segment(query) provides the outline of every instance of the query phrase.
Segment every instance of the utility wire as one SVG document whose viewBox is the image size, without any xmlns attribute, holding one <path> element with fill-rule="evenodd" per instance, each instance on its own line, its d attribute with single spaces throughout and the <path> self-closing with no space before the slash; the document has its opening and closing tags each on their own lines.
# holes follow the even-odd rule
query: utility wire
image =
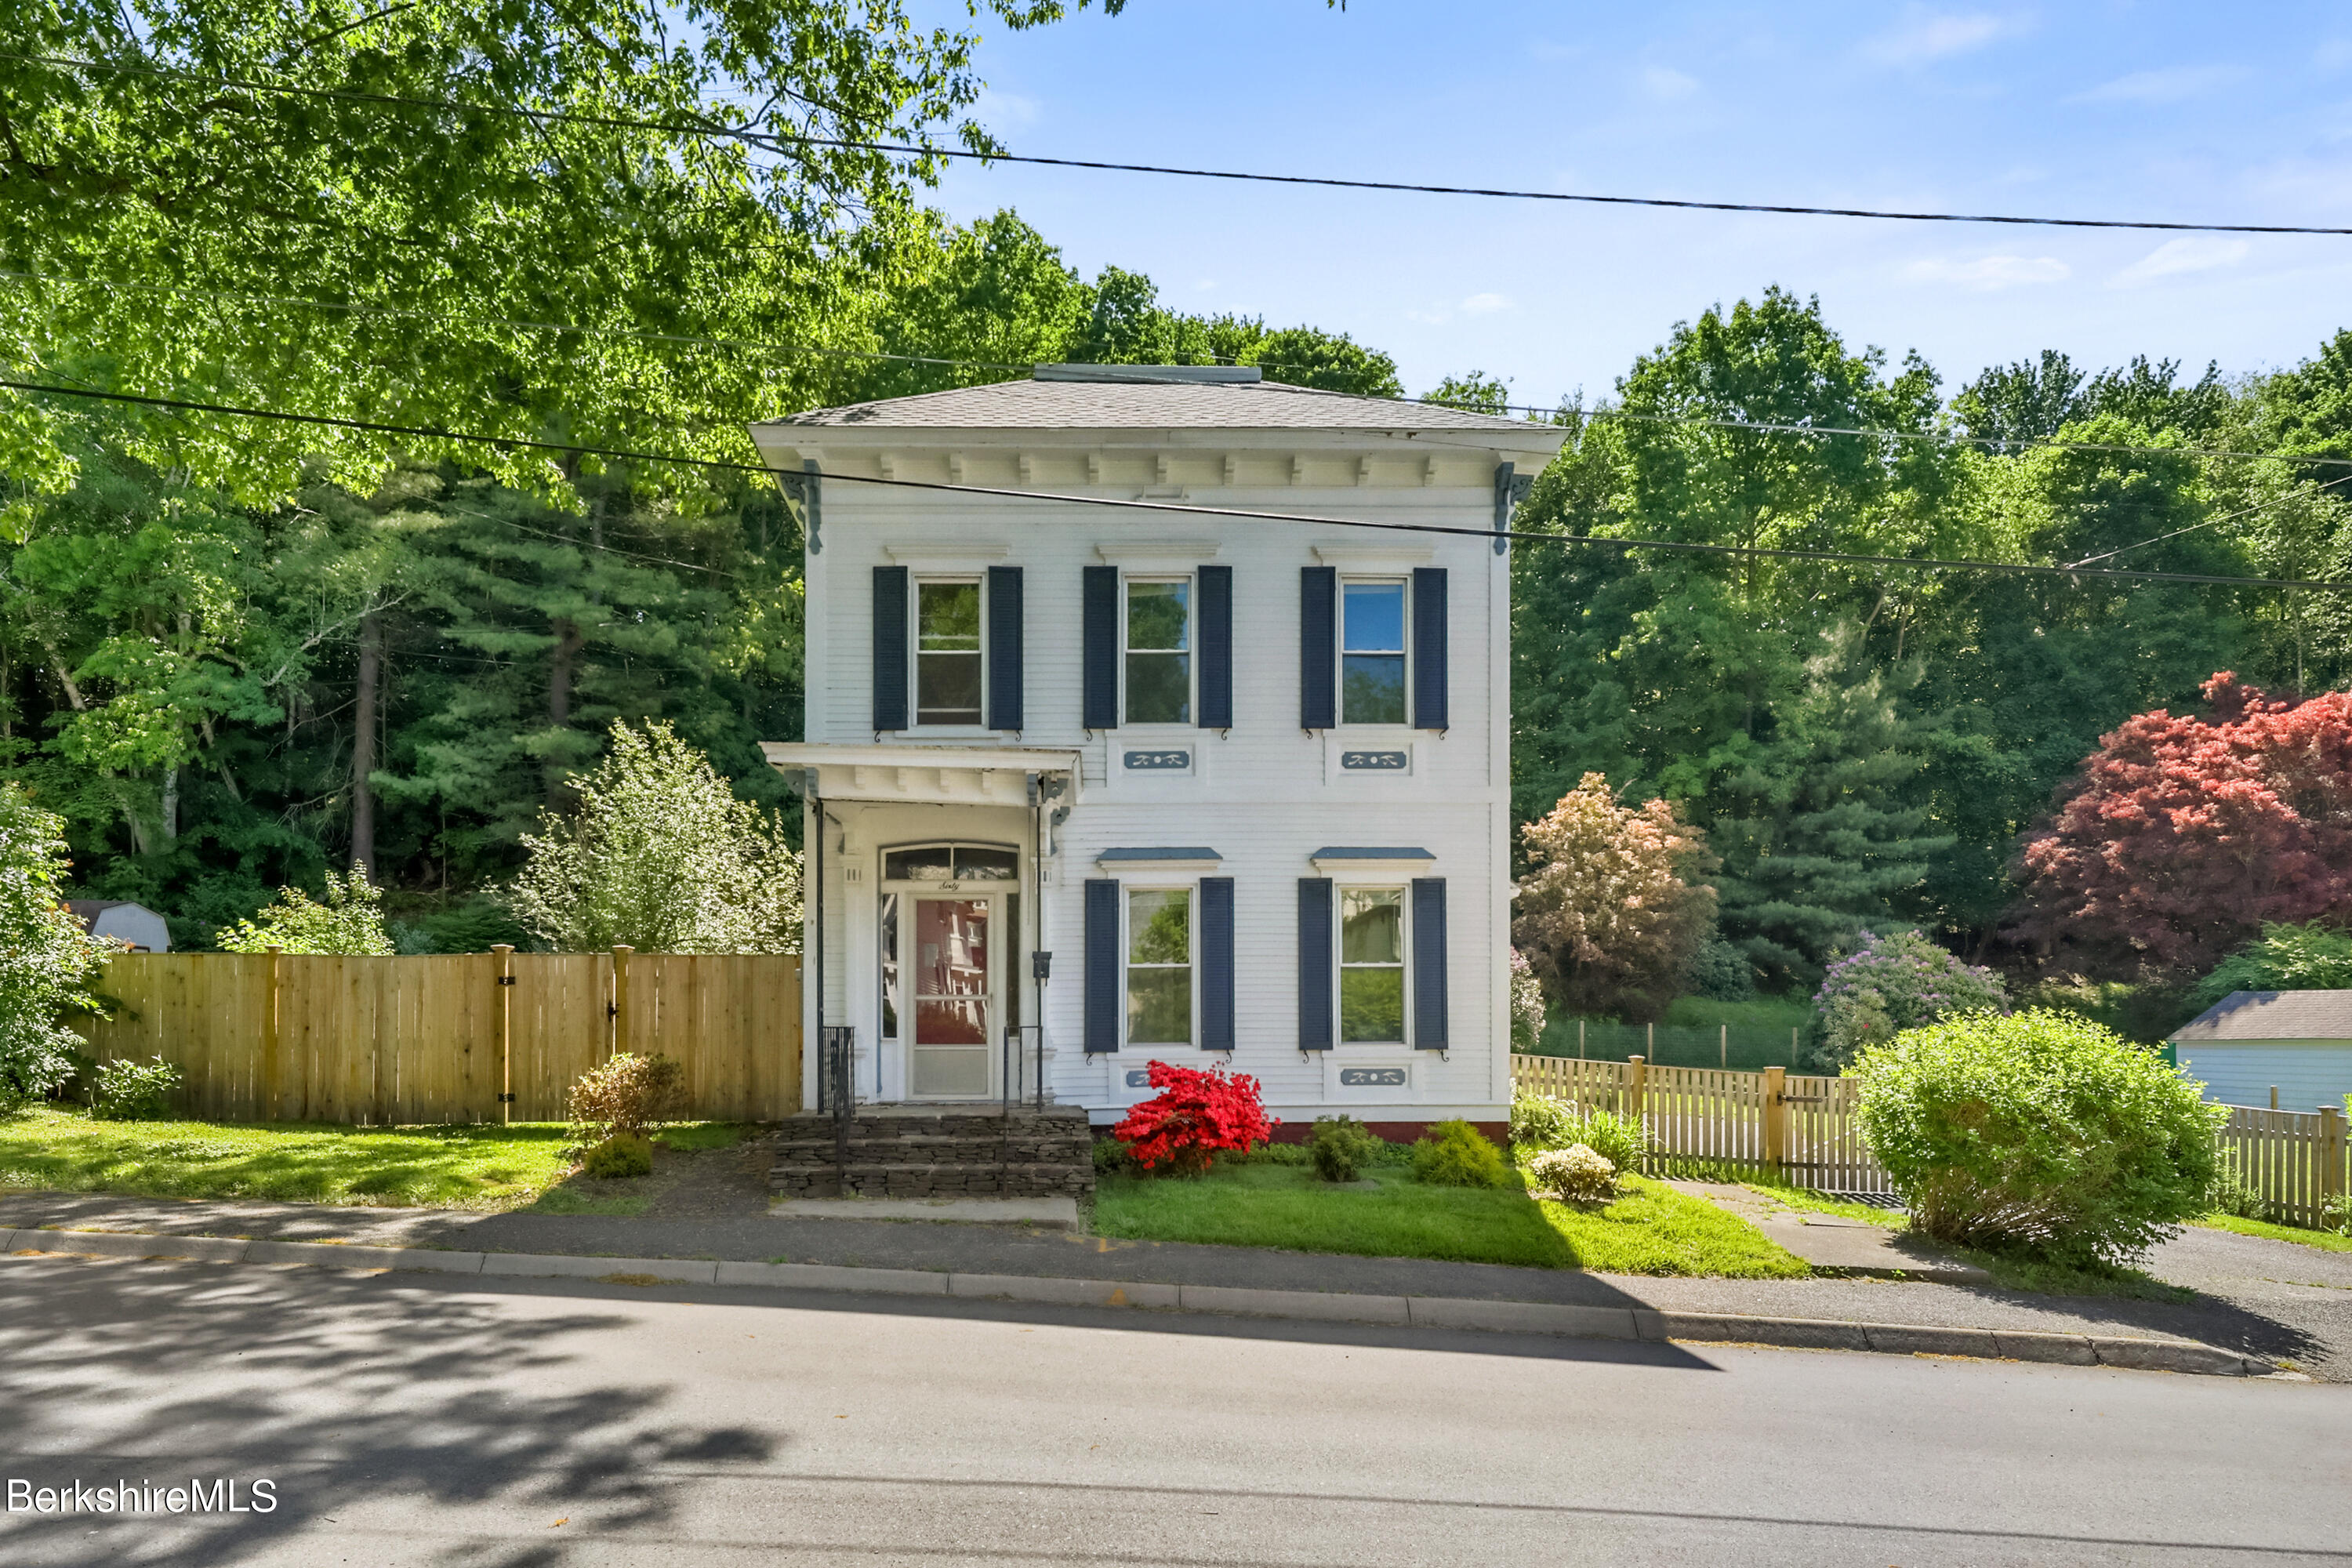
<svg viewBox="0 0 2352 1568">
<path fill-rule="evenodd" d="M 1642 413 L 1606 407 L 1589 409 L 1505 404 L 1503 409 L 1581 421 L 1617 420 L 1679 427 L 1734 429 L 1817 437 L 1847 437 L 1973 447 L 2006 451 L 2038 448 L 2266 461 L 2309 466 L 2352 467 L 2352 458 L 2199 447 L 2069 441 L 2050 437 L 2020 438 Z M 608 335 L 646 341 L 793 355 L 883 361 L 1027 374 L 1034 363 L 977 361 L 938 355 L 831 348 L 774 342 L 646 331 L 618 327 L 478 316 L 470 324 L 580 335 Z M 165 294 L 396 317 L 454 325 L 470 323 L 447 314 L 392 306 L 194 288 L 188 285 L 122 283 L 106 279 L 57 278 L 0 268 L 0 279 L 40 284 L 102 288 L 123 293 Z M 1165 385 L 1165 378 L 1146 374 L 1147 366 L 1093 365 L 1105 382 Z M 1340 394 L 1399 405 L 1457 407 L 1430 399 L 1384 399 L 1359 394 Z M 1307 372 L 1316 367 L 1260 361 L 1258 368 Z"/>
<path fill-rule="evenodd" d="M 2024 576 L 2154 582 L 2241 587 L 2352 592 L 2352 584 L 2121 569 L 2039 565 L 1976 560 L 1903 557 L 1859 553 L 1384 521 L 1137 499 L 1132 500 L 915 479 L 870 478 L 819 470 L 814 477 L 846 483 L 1165 513 L 1318 524 L 1374 531 L 1531 542 L 1580 544 L 1623 551 L 1641 550 L 1751 559 L 1773 559 L 1937 571 L 1979 571 Z M 0 379 L 0 386 L 21 391 L 483 446 L 586 455 L 793 479 L 800 475 L 759 464 L 389 424 L 335 416 L 282 412 Z"/>
<path fill-rule="evenodd" d="M 1825 206 L 1551 192 L 1369 180 L 1044 156 L 770 131 L 709 121 L 665 121 L 304 87 L 198 73 L 178 68 L 35 55 L 0 54 L 1 58 L 64 67 L 197 80 L 212 86 L 390 107 L 420 108 L 733 140 L 771 152 L 803 147 L 1288 185 L 1578 204 L 1901 221 L 2157 231 L 2352 236 L 2352 227 L 2315 226 L 2093 218 Z"/>
<path fill-rule="evenodd" d="M 2117 555 L 2263 510 L 2298 498 L 2306 492 L 2291 489 L 2268 500 L 2145 540 L 2086 557 L 2071 564 L 2077 567 L 2109 559 Z M 2352 473 L 2316 486 L 2308 493 L 2313 494 L 2352 481 Z"/>
</svg>

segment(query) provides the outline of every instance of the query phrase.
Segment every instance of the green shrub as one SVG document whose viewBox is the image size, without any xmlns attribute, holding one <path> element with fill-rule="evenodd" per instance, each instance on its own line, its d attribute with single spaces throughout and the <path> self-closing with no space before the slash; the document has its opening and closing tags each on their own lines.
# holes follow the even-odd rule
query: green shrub
<svg viewBox="0 0 2352 1568">
<path fill-rule="evenodd" d="M 1940 1017 L 1988 1009 L 2007 1010 L 2008 999 L 2002 980 L 1988 969 L 1967 964 L 1915 930 L 1885 935 L 1864 932 L 1856 950 L 1832 962 L 1815 998 L 1816 1016 L 1807 1032 L 1802 1064 L 1808 1071 L 1827 1074 L 1842 1073 L 1859 1050 L 1887 1041 L 1902 1030 L 1928 1025 Z"/>
<path fill-rule="evenodd" d="M 2352 933 L 2326 921 L 2315 920 L 2299 924 L 2263 923 L 2259 938 L 2225 959 L 2196 985 L 2190 1002 L 2200 1012 L 2217 1004 L 2233 992 L 2304 989 L 2342 989 L 2352 985 Z"/>
<path fill-rule="evenodd" d="M 1317 1117 L 1307 1150 L 1307 1158 L 1319 1176 L 1327 1182 L 1341 1183 L 1358 1180 L 1363 1168 L 1376 1163 L 1384 1142 L 1349 1116 Z"/>
<path fill-rule="evenodd" d="M 2214 1179 L 2207 1198 L 2208 1212 L 2244 1218 L 2267 1219 L 2271 1206 L 2253 1187 L 2243 1181 L 2238 1172 L 2226 1163 L 2218 1163 Z"/>
<path fill-rule="evenodd" d="M 1515 1093 L 1510 1110 L 1509 1135 L 1514 1149 L 1524 1151 L 1563 1149 L 1574 1141 L 1568 1133 L 1578 1115 L 1571 1102 L 1531 1091 L 1520 1090 Z"/>
<path fill-rule="evenodd" d="M 1425 1136 L 1412 1145 L 1412 1162 L 1416 1179 L 1430 1184 L 1486 1188 L 1507 1185 L 1510 1173 L 1498 1148 L 1465 1121 L 1450 1120 L 1431 1124 Z"/>
<path fill-rule="evenodd" d="M 653 1144 L 641 1134 L 621 1133 L 607 1138 L 589 1148 L 583 1157 L 583 1168 L 588 1175 L 601 1179 L 614 1179 L 640 1176 L 649 1173 L 653 1167 Z"/>
<path fill-rule="evenodd" d="M 90 1092 L 90 1114 L 95 1121 L 149 1121 L 164 1119 L 169 1112 L 169 1097 L 180 1087 L 184 1078 L 179 1068 L 157 1057 L 147 1061 L 116 1060 L 99 1066 L 93 1073 Z"/>
<path fill-rule="evenodd" d="M 1584 1145 L 1601 1154 L 1621 1171 L 1637 1170 L 1649 1155 L 1653 1140 L 1641 1121 L 1604 1110 L 1580 1112 L 1572 1103 L 1547 1096 L 1524 1092 L 1515 1097 L 1512 1107 L 1511 1138 L 1515 1153 L 1524 1160 L 1538 1152 Z"/>
<path fill-rule="evenodd" d="M 2154 1054 L 2080 1016 L 2036 1009 L 2009 1016 L 1978 1012 L 1903 1033 L 1856 1058 L 1861 1131 L 1912 1211 L 1914 1226 L 1935 1240 L 2028 1253 L 2071 1267 L 2116 1267 L 2207 1210 L 2218 1164 L 2215 1136 L 2226 1114 Z"/>
<path fill-rule="evenodd" d="M 1139 1168 L 1127 1143 L 1116 1138 L 1102 1135 L 1095 1139 L 1092 1147 L 1094 1167 L 1098 1175 L 1138 1174 Z"/>
</svg>

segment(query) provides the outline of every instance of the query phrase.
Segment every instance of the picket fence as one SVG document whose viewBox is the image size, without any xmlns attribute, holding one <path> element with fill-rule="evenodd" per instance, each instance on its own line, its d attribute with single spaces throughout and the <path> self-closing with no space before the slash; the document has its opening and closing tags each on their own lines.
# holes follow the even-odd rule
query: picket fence
<svg viewBox="0 0 2352 1568">
<path fill-rule="evenodd" d="M 595 953 L 375 956 L 208 953 L 124 954 L 109 959 L 100 988 L 116 1001 L 111 1017 L 82 1027 L 98 1060 L 163 1058 L 182 1069 L 178 1110 L 206 1120 L 305 1121 L 373 1125 L 562 1120 L 569 1085 L 617 1049 L 667 1054 L 683 1064 L 690 1117 L 772 1121 L 800 1110 L 800 963 L 797 955 L 683 955 L 615 950 Z"/>
<path fill-rule="evenodd" d="M 1777 1067 L 1758 1072 L 1654 1066 L 1638 1056 L 1623 1062 L 1513 1055 L 1513 1078 L 1518 1088 L 1643 1121 L 1654 1139 L 1654 1164 L 1663 1169 L 1699 1163 L 1774 1177 L 1817 1191 L 1876 1197 L 1893 1195 L 1892 1184 L 1862 1142 L 1853 1113 L 1858 1096 L 1853 1081 L 1840 1078 L 1792 1075 Z"/>
<path fill-rule="evenodd" d="M 1857 1087 L 1852 1079 L 1789 1075 L 1777 1068 L 1748 1072 L 1656 1067 L 1637 1057 L 1624 1062 L 1513 1055 L 1513 1081 L 1522 1089 L 1643 1121 L 1655 1141 L 1654 1168 L 1670 1171 L 1678 1163 L 1704 1163 L 1774 1177 L 1816 1190 L 1873 1197 L 1893 1195 L 1892 1183 L 1866 1149 L 1856 1123 Z M 2218 1137 L 2221 1156 L 2280 1223 L 2317 1227 L 2330 1201 L 2352 1190 L 2345 1119 L 2333 1108 L 2307 1114 L 2234 1106 Z"/>
</svg>

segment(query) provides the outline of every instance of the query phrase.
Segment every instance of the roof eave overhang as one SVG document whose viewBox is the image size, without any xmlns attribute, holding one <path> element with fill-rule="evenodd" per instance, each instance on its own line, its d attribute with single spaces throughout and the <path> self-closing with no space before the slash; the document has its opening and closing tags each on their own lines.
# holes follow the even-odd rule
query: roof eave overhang
<svg viewBox="0 0 2352 1568">
<path fill-rule="evenodd" d="M 1499 458 L 1538 457 L 1548 461 L 1564 444 L 1568 432 L 1557 426 L 1533 426 L 1489 430 L 1459 428 L 1181 427 L 972 427 L 889 426 L 807 426 L 761 424 L 750 426 L 754 442 L 772 466 L 796 469 L 803 458 L 829 450 L 909 452 L 978 447 L 1037 451 L 1190 450 L 1215 452 L 1243 450 L 1299 451 L 1432 450 L 1493 453 Z"/>
<path fill-rule="evenodd" d="M 1047 798 L 1061 805 L 1075 805 L 1079 786 L 1079 752 L 1054 748 L 842 744 L 761 742 L 765 759 L 781 773 L 798 775 L 803 792 L 827 800 L 907 804 L 957 805 L 1026 807 Z"/>
</svg>

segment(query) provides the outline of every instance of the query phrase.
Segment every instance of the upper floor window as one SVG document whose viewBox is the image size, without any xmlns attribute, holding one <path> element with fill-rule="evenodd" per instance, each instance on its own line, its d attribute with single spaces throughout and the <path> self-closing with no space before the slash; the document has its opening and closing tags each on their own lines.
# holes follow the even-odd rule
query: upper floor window
<svg viewBox="0 0 2352 1568">
<path fill-rule="evenodd" d="M 1126 724 L 1184 724 L 1192 722 L 1192 596 L 1190 580 L 1130 580 L 1126 583 L 1124 661 Z"/>
<path fill-rule="evenodd" d="M 1403 889 L 1393 888 L 1343 888 L 1339 890 L 1340 938 L 1339 988 L 1340 1040 L 1344 1043 L 1402 1043 L 1405 1037 L 1404 1002 L 1405 926 Z"/>
<path fill-rule="evenodd" d="M 1340 717 L 1343 723 L 1403 725 L 1407 721 L 1406 642 L 1406 584 L 1401 580 L 1349 581 L 1342 584 L 1341 622 L 1342 668 Z"/>
<path fill-rule="evenodd" d="M 983 690 L 981 584 L 969 579 L 917 582 L 916 723 L 921 725 L 979 726 L 982 722 Z"/>
</svg>

